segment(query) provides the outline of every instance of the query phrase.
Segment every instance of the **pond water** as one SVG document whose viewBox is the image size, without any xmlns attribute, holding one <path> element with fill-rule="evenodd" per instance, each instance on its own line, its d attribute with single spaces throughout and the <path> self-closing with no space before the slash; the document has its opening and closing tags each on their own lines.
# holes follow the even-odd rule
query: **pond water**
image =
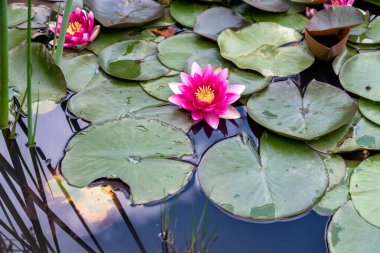
<svg viewBox="0 0 380 253">
<path fill-rule="evenodd" d="M 114 194 L 106 187 L 97 186 L 80 190 L 66 184 L 59 175 L 59 161 L 63 157 L 66 144 L 74 134 L 87 127 L 88 123 L 74 117 L 66 109 L 69 94 L 56 109 L 51 112 L 39 116 L 36 142 L 38 147 L 31 153 L 26 146 L 25 119 L 21 119 L 18 129 L 19 135 L 15 141 L 4 140 L 4 132 L 0 142 L 0 195 L 1 199 L 0 222 L 2 244 L 12 248 L 14 253 L 21 249 L 25 252 L 140 252 L 166 252 L 162 247 L 162 241 L 159 235 L 164 211 L 169 209 L 170 229 L 176 246 L 179 252 L 185 252 L 186 246 L 191 240 L 193 226 L 197 227 L 202 218 L 202 213 L 207 202 L 207 236 L 210 242 L 216 239 L 211 252 L 262 252 L 266 253 L 277 252 L 298 252 L 321 253 L 326 252 L 325 233 L 329 218 L 321 216 L 312 211 L 290 220 L 279 221 L 270 223 L 257 223 L 237 219 L 222 211 L 207 200 L 198 183 L 196 172 L 191 181 L 182 192 L 170 198 L 163 203 L 146 206 L 130 206 L 125 194 L 127 188 L 119 182 L 109 182 L 114 189 L 122 189 Z M 209 127 L 202 125 L 195 125 L 189 134 L 194 137 L 196 153 L 199 159 L 208 147 L 219 140 L 245 131 L 257 137 L 263 130 L 245 116 L 235 122 L 227 121 L 223 131 L 212 131 Z M 303 87 L 313 78 L 339 86 L 339 82 L 330 68 L 323 64 L 316 62 L 313 67 L 293 78 Z M 246 110 L 244 106 L 237 107 L 242 114 L 246 116 Z M 35 250 L 36 242 L 46 247 Z"/>
</svg>

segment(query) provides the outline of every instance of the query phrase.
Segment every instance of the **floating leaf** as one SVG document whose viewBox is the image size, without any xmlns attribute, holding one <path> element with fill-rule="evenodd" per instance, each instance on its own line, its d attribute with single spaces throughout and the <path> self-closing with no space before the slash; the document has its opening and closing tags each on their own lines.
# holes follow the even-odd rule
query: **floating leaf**
<svg viewBox="0 0 380 253">
<path fill-rule="evenodd" d="M 286 76 L 296 74 L 309 67 L 314 61 L 314 57 L 309 51 L 305 44 L 296 44 L 289 46 L 283 46 L 286 44 L 298 41 L 302 39 L 301 35 L 293 29 L 282 26 L 275 23 L 264 22 L 254 24 L 236 32 L 229 29 L 222 32 L 218 39 L 218 43 L 223 57 L 235 63 L 239 68 L 255 70 L 266 76 Z"/>
<path fill-rule="evenodd" d="M 362 217 L 371 224 L 375 226 L 380 227 L 380 216 L 378 215 L 378 211 L 380 207 L 380 188 L 379 184 L 380 176 L 380 155 L 378 154 L 368 158 L 361 163 L 359 165 L 354 171 L 351 177 L 349 191 L 355 208 Z"/>
<path fill-rule="evenodd" d="M 95 123 L 118 119 L 146 108 L 163 105 L 165 104 L 165 102 L 157 100 L 145 93 L 138 83 L 119 80 L 111 78 L 101 73 L 93 79 L 90 86 L 73 96 L 69 101 L 68 108 L 73 114 L 86 120 Z"/>
<path fill-rule="evenodd" d="M 379 87 L 380 77 L 379 73 L 380 65 L 380 52 L 372 52 L 370 53 L 364 53 L 356 55 L 349 59 L 343 66 L 339 75 L 340 82 L 344 88 L 348 91 L 373 101 L 380 102 L 380 85 Z"/>
<path fill-rule="evenodd" d="M 62 98 L 66 96 L 66 85 L 64 76 L 61 70 L 54 62 L 54 61 L 46 47 L 42 44 L 36 43 L 32 43 L 32 56 L 31 60 L 33 65 L 32 84 L 33 87 L 32 92 L 32 101 L 34 102 L 48 100 L 58 103 Z M 9 69 L 10 73 L 9 80 L 9 85 L 13 90 L 18 100 L 21 101 L 26 90 L 27 83 L 26 78 L 26 41 L 25 41 L 10 51 L 9 60 Z"/>
<path fill-rule="evenodd" d="M 10 4 L 8 7 L 7 11 L 8 23 L 8 27 L 12 27 L 20 24 L 28 20 L 28 9 L 26 5 L 17 3 L 18 4 Z M 32 8 L 32 16 L 36 15 L 35 14 L 35 13 Z"/>
<path fill-rule="evenodd" d="M 99 67 L 98 60 L 96 56 L 92 54 L 87 54 L 68 59 L 63 58 L 60 65 L 63 72 L 64 73 L 68 88 L 76 92 L 77 92 L 85 88 L 97 72 Z"/>
<path fill-rule="evenodd" d="M 224 68 L 228 68 L 229 74 L 228 80 L 230 84 L 242 84 L 246 86 L 246 87 L 242 95 L 249 95 L 262 89 L 266 87 L 270 82 L 272 78 L 266 78 L 256 72 L 247 70 L 242 70 L 238 68 L 232 63 L 222 58 L 219 53 L 218 49 L 210 49 L 194 53 L 188 58 L 185 70 L 186 72 L 190 73 L 192 64 L 193 62 L 197 62 L 203 68 L 205 68 L 207 64 L 211 64 L 215 68 L 219 66 Z"/>
<path fill-rule="evenodd" d="M 358 105 L 359 107 L 360 112 L 368 119 L 378 125 L 380 125 L 380 103 L 373 102 L 365 99 L 359 99 Z"/>
<path fill-rule="evenodd" d="M 23 42 L 27 37 L 27 31 L 18 29 L 8 29 L 8 46 L 9 50 L 10 50 L 14 48 Z"/>
<path fill-rule="evenodd" d="M 84 0 L 84 4 L 90 8 L 93 12 L 95 17 L 103 26 L 108 27 L 119 28 L 143 25 L 144 24 L 159 18 L 163 15 L 164 11 L 164 7 L 155 1 L 151 0 L 104 0 L 100 1 L 96 0 Z"/>
<path fill-rule="evenodd" d="M 170 89 L 168 84 L 172 82 L 181 82 L 180 79 L 179 75 L 174 75 L 176 76 L 168 76 L 162 77 L 157 79 L 144 82 L 140 82 L 141 87 L 150 95 L 156 98 L 164 101 L 168 101 L 169 96 L 173 95 L 173 91 Z"/>
<path fill-rule="evenodd" d="M 219 34 L 226 29 L 230 28 L 239 29 L 243 28 L 250 23 L 244 19 L 241 15 L 236 13 L 232 10 L 228 8 L 222 7 L 217 7 L 206 10 L 199 15 L 198 16 L 194 24 L 194 32 L 198 34 L 208 38 L 216 41 Z"/>
<path fill-rule="evenodd" d="M 113 76 L 129 80 L 139 80 L 139 81 L 155 79 L 162 76 L 166 75 L 170 70 L 163 66 L 157 58 L 157 45 L 153 42 L 138 40 L 131 40 L 127 41 L 121 42 L 112 45 L 102 50 L 99 55 L 99 64 L 105 72 Z"/>
<path fill-rule="evenodd" d="M 354 7 L 350 6 L 342 5 L 334 6 L 324 9 L 318 12 L 310 19 L 308 24 L 306 28 L 311 35 L 332 35 L 337 33 L 340 29 L 345 28 L 351 28 L 360 24 L 364 21 L 364 16 L 362 12 L 358 9 Z"/>
<path fill-rule="evenodd" d="M 201 13 L 209 8 L 209 6 L 207 5 L 194 2 L 186 0 L 174 0 L 170 6 L 170 10 L 172 17 L 184 26 L 192 28 L 194 24 L 196 17 Z"/>
<path fill-rule="evenodd" d="M 302 143 L 265 133 L 260 138 L 260 152 L 258 153 L 252 143 L 246 135 L 235 137 L 221 141 L 209 149 L 203 157 L 199 166 L 199 177 L 200 183 L 205 192 L 214 203 L 223 209 L 235 215 L 255 219 L 278 219 L 291 217 L 306 211 L 312 207 L 324 193 L 327 187 L 328 179 L 324 164 L 318 154 Z"/>
<path fill-rule="evenodd" d="M 365 20 L 361 26 L 361 29 L 355 33 L 350 33 L 349 41 L 353 43 L 366 44 L 364 45 L 372 44 L 376 44 L 380 43 L 380 17 L 378 17 L 374 18 L 371 22 L 369 21 L 370 17 L 370 13 L 366 13 Z"/>
<path fill-rule="evenodd" d="M 33 12 L 34 14 L 31 21 L 31 25 L 32 29 L 42 29 L 46 28 L 48 22 L 50 18 L 52 10 L 46 6 L 42 5 L 38 5 L 40 6 L 36 6 L 32 7 Z M 28 26 L 26 21 L 24 23 L 17 25 L 17 28 L 22 29 L 27 29 Z M 25 8 L 27 9 L 26 5 Z"/>
<path fill-rule="evenodd" d="M 352 57 L 357 54 L 356 50 L 350 47 L 345 47 L 341 53 L 335 58 L 332 65 L 334 70 L 335 74 L 339 75 L 340 72 L 342 67 L 344 64 L 346 62 Z"/>
<path fill-rule="evenodd" d="M 356 111 L 357 107 L 352 98 L 343 91 L 331 85 L 313 80 L 307 87 L 303 97 L 298 88 L 292 81 L 288 79 L 289 80 L 272 83 L 264 90 L 258 94 L 251 97 L 247 105 L 249 116 L 258 123 L 271 130 L 283 135 L 302 140 L 311 140 L 327 134 L 350 122 Z"/>
<path fill-rule="evenodd" d="M 330 221 L 327 233 L 328 248 L 330 253 L 346 253 L 350 252 L 361 253 L 367 253 L 376 251 L 380 246 L 380 229 L 369 224 L 357 213 L 351 201 L 349 201 L 336 212 Z"/>
<path fill-rule="evenodd" d="M 273 13 L 257 10 L 256 10 L 252 12 L 252 18 L 257 22 L 273 22 L 281 25 L 287 27 L 292 28 L 300 32 L 302 31 L 307 24 L 308 20 L 305 16 L 298 13 Z"/>
<path fill-rule="evenodd" d="M 159 54 L 158 55 L 159 59 L 163 64 L 169 68 L 179 71 L 183 71 L 187 60 L 192 53 L 201 51 L 207 49 L 214 48 L 218 45 L 198 35 L 192 33 L 188 33 L 179 35 L 166 39 L 159 44 L 158 47 Z"/>
<path fill-rule="evenodd" d="M 339 184 L 333 188 L 326 192 L 326 193 L 322 199 L 313 209 L 316 212 L 320 215 L 327 216 L 331 216 L 335 211 L 349 200 L 349 195 L 348 186 L 344 184 Z"/>
<path fill-rule="evenodd" d="M 350 123 L 327 135 L 322 137 L 317 140 L 308 142 L 307 144 L 316 150 L 325 153 L 351 152 L 352 151 L 367 149 L 370 150 L 380 150 L 380 126 L 377 125 L 364 118 L 362 118 L 360 114 L 357 114 Z"/>
<path fill-rule="evenodd" d="M 163 125 L 158 121 L 124 119 L 119 121 L 93 126 L 79 133 L 71 140 L 66 148 L 66 155 L 62 162 L 62 173 L 69 184 L 83 188 L 99 178 L 119 179 L 126 183 L 130 186 L 132 194 L 131 200 L 133 204 L 143 204 L 161 199 L 182 189 L 191 177 L 193 165 L 177 160 L 171 160 L 171 158 L 187 158 L 193 156 L 192 142 L 184 132 L 171 126 Z"/>
<path fill-rule="evenodd" d="M 243 0 L 243 1 L 252 6 L 259 9 L 271 12 L 287 12 L 289 8 L 289 4 L 287 0 L 264 0 L 266 1 L 258 0 Z"/>
<path fill-rule="evenodd" d="M 346 164 L 344 160 L 341 156 L 337 155 L 334 155 L 330 156 L 322 156 L 322 158 L 326 166 L 327 171 L 329 176 L 329 183 L 328 190 L 329 190 L 342 183 L 344 178 L 346 174 Z"/>
</svg>

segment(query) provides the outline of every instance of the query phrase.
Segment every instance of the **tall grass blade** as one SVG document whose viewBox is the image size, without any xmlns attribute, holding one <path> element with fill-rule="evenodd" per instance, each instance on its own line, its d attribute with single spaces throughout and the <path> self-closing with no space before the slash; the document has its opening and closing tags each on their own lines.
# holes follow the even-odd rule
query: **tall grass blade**
<svg viewBox="0 0 380 253">
<path fill-rule="evenodd" d="M 7 5 L 7 0 L 0 0 L 0 129 L 7 128 L 9 123 L 8 121 L 9 113 L 8 107 L 9 101 L 8 92 L 8 77 L 9 73 L 8 66 L 8 36 Z"/>
<path fill-rule="evenodd" d="M 67 29 L 70 13 L 71 8 L 72 6 L 73 0 L 67 0 L 65 5 L 65 9 L 62 22 L 60 33 L 58 41 L 58 45 L 56 49 L 55 61 L 57 65 L 61 65 L 60 64 L 62 57 L 64 45 Z"/>
</svg>

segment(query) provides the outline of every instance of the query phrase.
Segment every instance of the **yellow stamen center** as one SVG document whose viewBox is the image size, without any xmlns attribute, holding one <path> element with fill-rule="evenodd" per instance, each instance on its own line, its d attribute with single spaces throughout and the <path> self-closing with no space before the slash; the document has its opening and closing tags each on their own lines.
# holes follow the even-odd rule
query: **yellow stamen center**
<svg viewBox="0 0 380 253">
<path fill-rule="evenodd" d="M 209 103 L 209 104 L 213 101 L 215 97 L 214 92 L 211 88 L 210 86 L 201 86 L 203 87 L 198 87 L 198 88 L 195 94 L 198 100 Z"/>
<path fill-rule="evenodd" d="M 69 35 L 74 35 L 75 32 L 80 32 L 81 28 L 81 24 L 77 21 L 73 22 L 71 22 L 68 24 L 67 33 L 71 34 Z"/>
</svg>

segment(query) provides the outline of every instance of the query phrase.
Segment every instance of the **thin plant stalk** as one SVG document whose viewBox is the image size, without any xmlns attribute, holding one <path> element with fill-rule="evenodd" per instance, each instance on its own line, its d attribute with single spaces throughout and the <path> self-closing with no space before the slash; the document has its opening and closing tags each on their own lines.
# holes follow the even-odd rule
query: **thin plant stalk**
<svg viewBox="0 0 380 253">
<path fill-rule="evenodd" d="M 60 1 L 58 8 L 57 15 L 58 15 L 57 17 L 54 33 L 53 45 L 52 50 L 52 54 L 54 57 L 55 53 L 55 51 L 57 44 L 56 46 L 57 41 L 57 37 L 58 27 L 59 17 L 61 9 L 61 3 Z"/>
<path fill-rule="evenodd" d="M 8 104 L 9 104 L 8 89 L 8 77 L 9 73 L 8 66 L 8 33 L 7 10 L 7 0 L 1 0 L 0 7 L 0 129 L 7 128 L 9 123 L 8 119 L 9 115 Z"/>
<path fill-rule="evenodd" d="M 65 6 L 63 18 L 61 26 L 61 28 L 58 41 L 58 45 L 56 49 L 55 60 L 56 64 L 59 65 L 61 61 L 63 52 L 64 44 L 66 36 L 67 28 L 71 9 L 73 0 L 67 0 Z"/>
<path fill-rule="evenodd" d="M 22 101 L 17 112 L 16 113 L 14 123 L 12 127 L 11 133 L 10 134 L 10 138 L 14 138 L 16 135 L 16 128 L 18 120 L 22 112 L 22 107 L 23 109 L 26 100 L 27 94 L 25 93 L 23 97 Z"/>
<path fill-rule="evenodd" d="M 33 138 L 33 121 L 32 116 L 33 118 L 32 103 L 32 65 L 31 36 L 31 29 L 32 9 L 31 4 L 32 0 L 28 0 L 28 18 L 27 39 L 27 91 L 26 89 L 27 97 L 27 113 L 28 117 L 27 121 L 28 131 L 28 146 L 32 146 L 34 145 Z"/>
<path fill-rule="evenodd" d="M 40 105 L 39 101 L 40 103 L 39 97 L 39 93 L 38 91 L 38 96 L 37 105 L 36 114 L 34 124 L 32 139 L 32 143 L 35 143 L 35 139 L 36 135 L 37 125 L 39 113 L 39 103 Z"/>
</svg>

